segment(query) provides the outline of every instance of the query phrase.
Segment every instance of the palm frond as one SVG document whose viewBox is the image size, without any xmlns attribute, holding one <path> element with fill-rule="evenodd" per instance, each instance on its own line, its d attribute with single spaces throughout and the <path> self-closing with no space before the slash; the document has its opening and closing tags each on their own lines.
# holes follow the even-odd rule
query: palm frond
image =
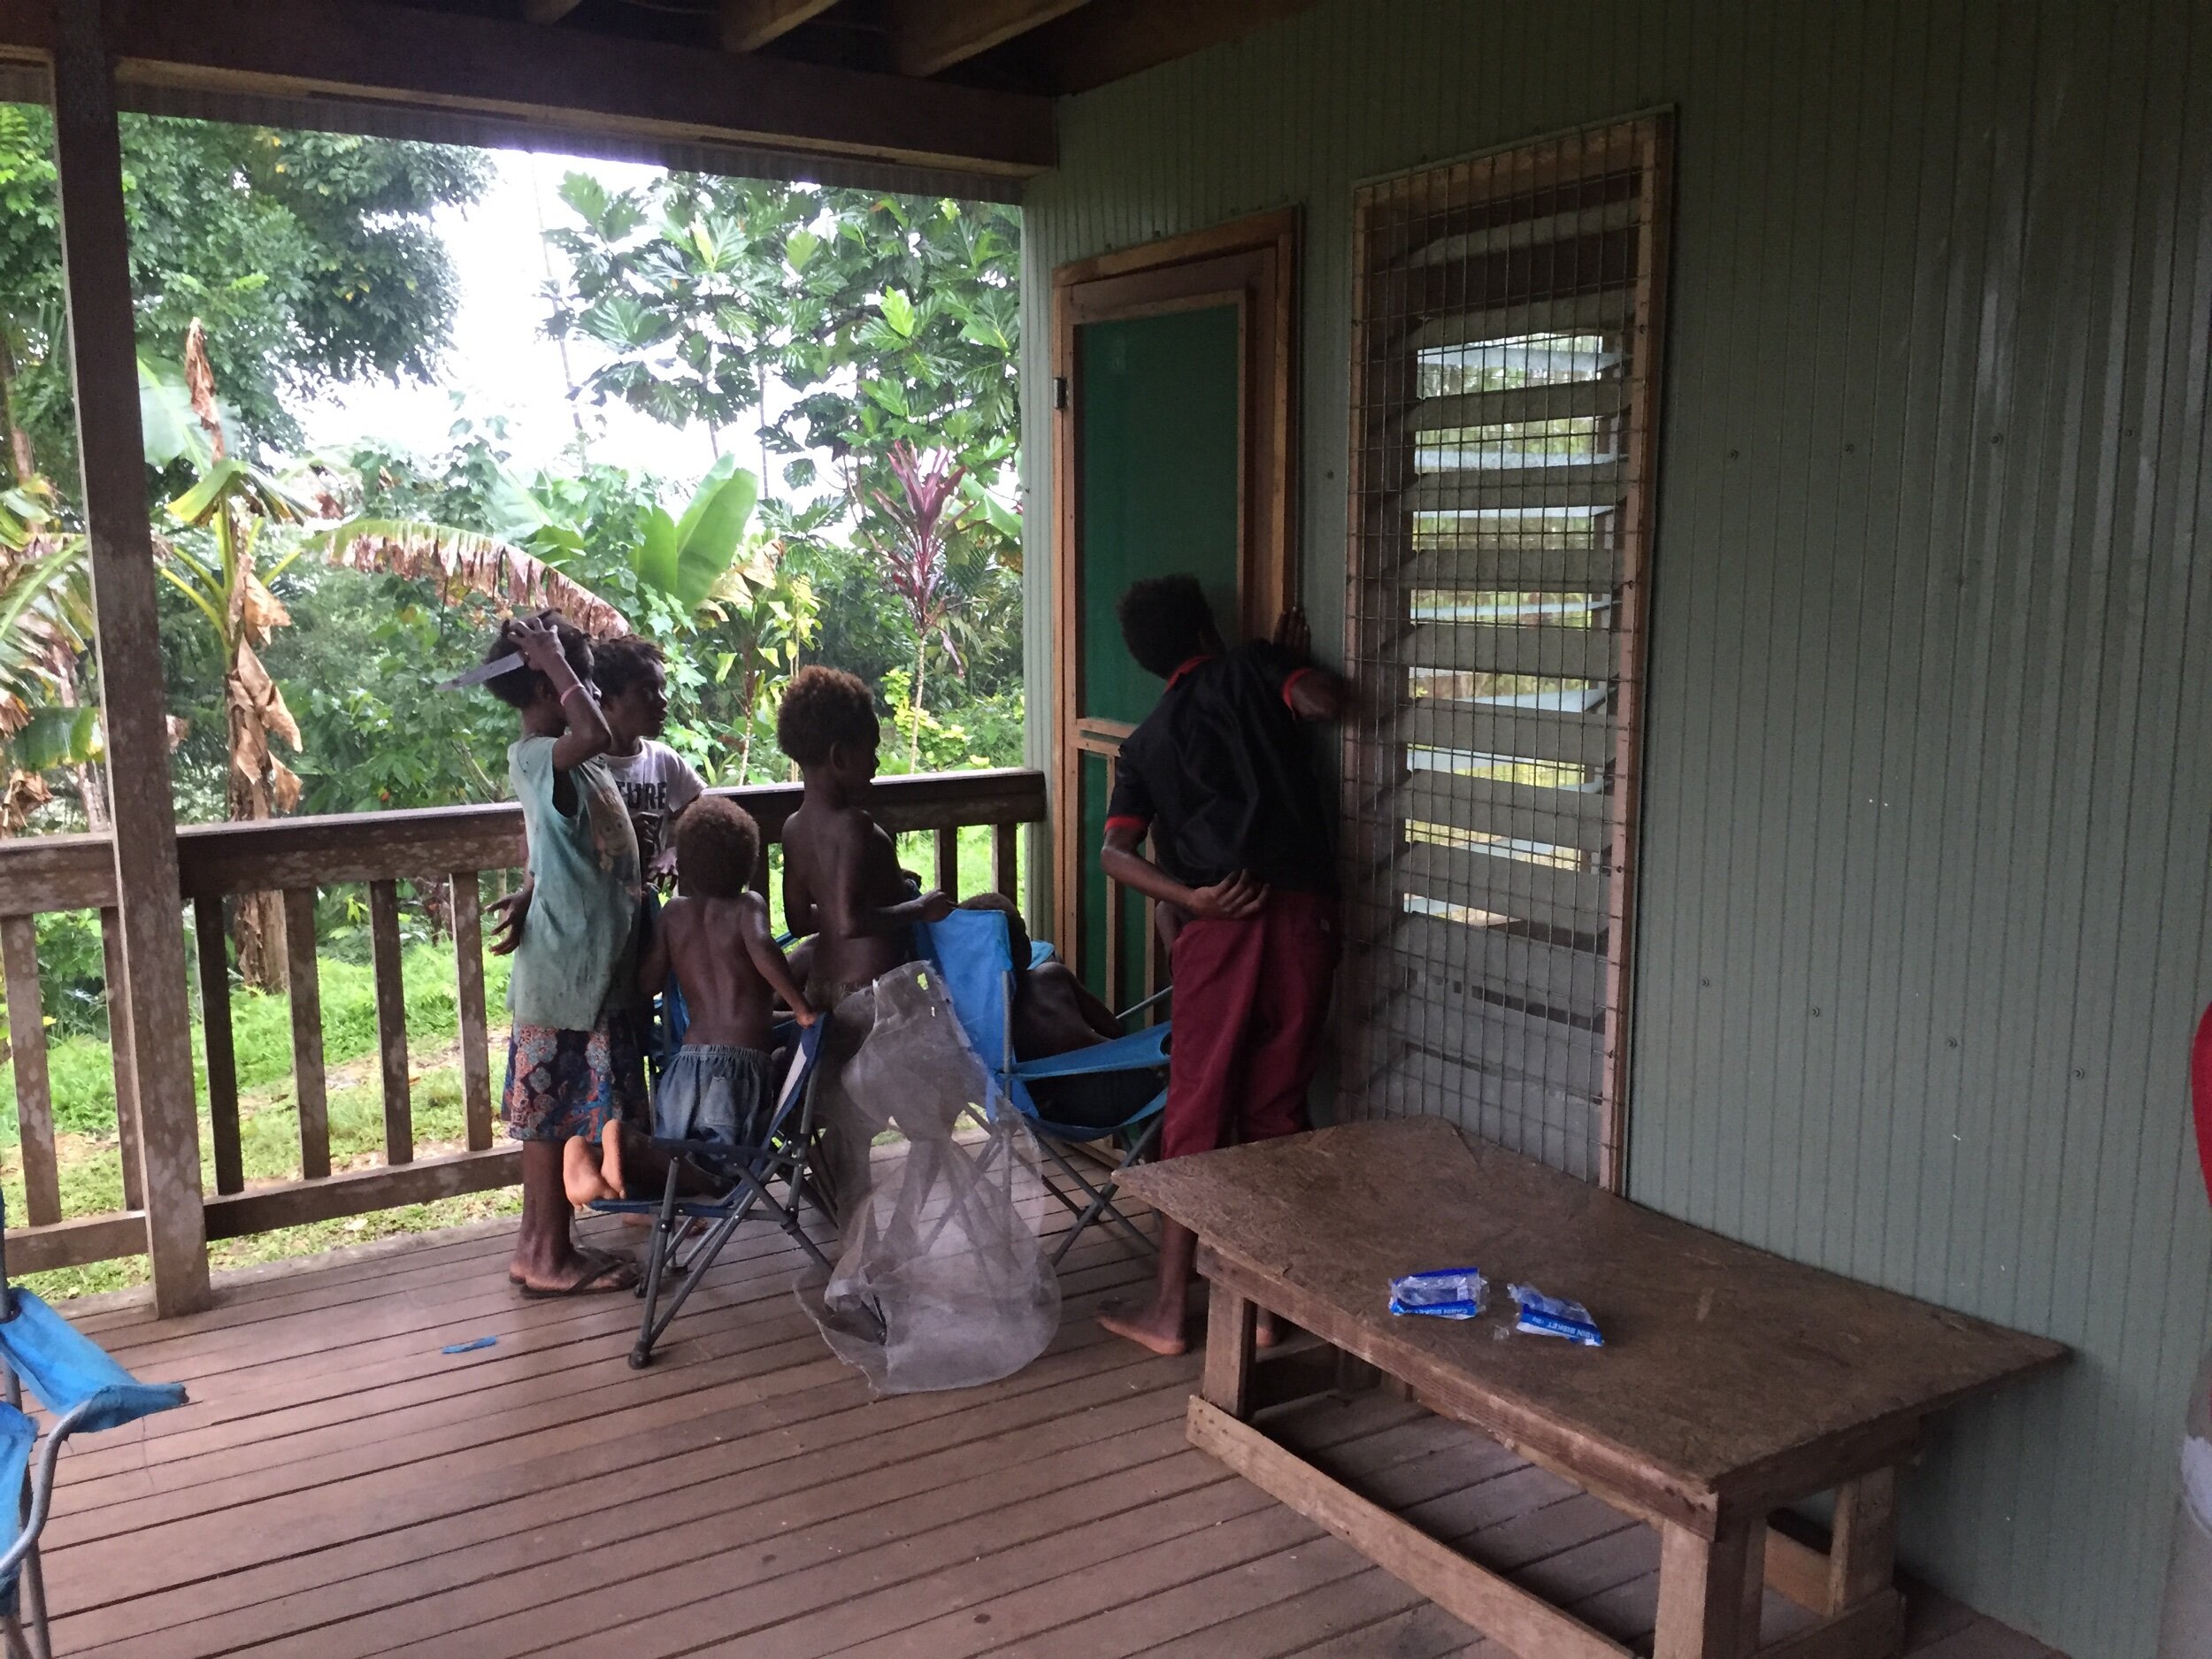
<svg viewBox="0 0 2212 1659">
<path fill-rule="evenodd" d="M 465 593 L 475 593 L 516 612 L 550 609 L 588 633 L 602 638 L 628 633 L 628 622 L 612 604 L 541 561 L 494 537 L 431 522 L 357 518 L 310 538 L 310 547 L 319 545 L 328 563 L 342 568 L 431 581 L 444 603 L 454 603 Z"/>
</svg>

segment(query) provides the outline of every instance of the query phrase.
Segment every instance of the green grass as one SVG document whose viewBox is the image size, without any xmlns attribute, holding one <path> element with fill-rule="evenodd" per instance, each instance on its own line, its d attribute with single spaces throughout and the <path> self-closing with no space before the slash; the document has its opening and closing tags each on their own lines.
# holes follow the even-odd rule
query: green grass
<svg viewBox="0 0 2212 1659">
<path fill-rule="evenodd" d="M 110 1049 L 102 1038 L 72 1035 L 54 1044 L 50 1056 L 63 1215 L 73 1217 L 114 1211 L 125 1207 Z M 359 1168 L 382 1162 L 382 1091 L 374 1056 L 376 1029 L 373 971 L 366 966 L 325 956 L 319 967 L 333 1169 Z M 289 999 L 241 990 L 232 995 L 233 1025 L 241 1094 L 241 1153 L 248 1185 L 297 1179 L 302 1171 L 297 1110 L 292 1079 Z M 403 955 L 418 1156 L 460 1149 L 466 1139 L 457 1051 L 457 1008 L 453 949 L 448 944 L 417 944 Z M 518 1195 L 506 1189 L 272 1232 L 211 1247 L 217 1270 L 453 1225 L 517 1210 Z M 145 1281 L 146 1258 L 136 1256 L 27 1276 L 22 1280 L 50 1299 L 121 1288 Z M 0 1183 L 14 1220 L 26 1215 L 12 1069 L 0 1086 Z M 487 995 L 495 1028 L 488 1038 L 495 1073 L 505 1030 L 502 1013 L 508 964 L 495 957 L 487 962 Z M 203 1164 L 211 1185 L 212 1149 L 200 1033 L 196 1025 L 194 1041 Z"/>
</svg>

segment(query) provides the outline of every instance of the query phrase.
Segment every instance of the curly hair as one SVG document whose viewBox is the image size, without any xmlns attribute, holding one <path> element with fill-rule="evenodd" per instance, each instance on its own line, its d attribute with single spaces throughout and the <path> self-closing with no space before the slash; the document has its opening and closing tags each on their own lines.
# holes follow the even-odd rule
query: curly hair
<svg viewBox="0 0 2212 1659">
<path fill-rule="evenodd" d="M 552 686 L 545 675 L 525 664 L 485 682 L 486 687 L 495 698 L 518 710 L 552 695 Z M 590 635 L 566 620 L 557 618 L 551 619 L 564 656 L 580 684 L 593 682 L 595 655 Z M 490 663 L 516 650 L 510 632 L 511 620 L 503 623 L 483 654 L 482 661 Z"/>
<path fill-rule="evenodd" d="M 592 677 L 603 697 L 613 697 L 644 683 L 657 673 L 664 672 L 665 655 L 658 642 L 633 634 L 600 642 L 595 647 Z"/>
<path fill-rule="evenodd" d="M 880 726 L 869 687 L 854 674 L 817 664 L 802 668 L 792 679 L 781 699 L 777 718 L 777 741 L 787 756 L 803 769 L 827 761 L 832 747 L 841 744 L 856 749 L 873 749 L 880 740 Z"/>
<path fill-rule="evenodd" d="M 760 847 L 760 833 L 755 818 L 726 796 L 704 795 L 694 802 L 677 820 L 676 848 L 679 882 L 685 895 L 724 900 L 742 895 L 755 874 Z"/>
<path fill-rule="evenodd" d="M 1171 574 L 1134 582 L 1120 597 L 1116 610 L 1125 645 L 1137 664 L 1153 676 L 1167 680 L 1183 664 L 1203 652 L 1219 639 L 1215 619 L 1197 578 L 1189 574 Z"/>
</svg>

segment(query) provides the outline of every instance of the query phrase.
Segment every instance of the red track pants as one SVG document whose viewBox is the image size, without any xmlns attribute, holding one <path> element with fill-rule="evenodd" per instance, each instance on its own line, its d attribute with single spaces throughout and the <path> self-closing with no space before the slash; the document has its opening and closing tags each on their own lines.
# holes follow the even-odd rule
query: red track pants
<svg viewBox="0 0 2212 1659">
<path fill-rule="evenodd" d="M 1173 1157 L 1214 1149 L 1233 1139 L 1248 1142 L 1279 1137 L 1306 1128 L 1306 1095 L 1315 1073 L 1340 949 L 1336 902 L 1310 894 L 1274 891 L 1257 916 L 1240 920 L 1193 918 L 1179 933 L 1171 955 L 1174 997 L 1169 1088 L 1163 1130 L 1162 1156 Z"/>
</svg>

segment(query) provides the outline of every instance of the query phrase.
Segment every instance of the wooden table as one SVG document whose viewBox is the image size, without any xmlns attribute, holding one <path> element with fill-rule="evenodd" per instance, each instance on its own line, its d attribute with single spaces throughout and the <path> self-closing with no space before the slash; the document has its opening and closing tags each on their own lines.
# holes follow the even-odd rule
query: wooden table
<svg viewBox="0 0 2212 1659">
<path fill-rule="evenodd" d="M 1893 1584 L 1897 1476 L 1934 1412 L 2063 1360 L 2063 1347 L 1804 1266 L 1668 1218 L 1431 1120 L 1371 1121 L 1144 1167 L 1124 1178 L 1128 1188 L 1200 1235 L 1199 1268 L 1213 1285 L 1202 1391 L 1188 1406 L 1189 1440 L 1454 1613 L 1527 1659 L 1617 1659 L 1626 1648 L 1371 1502 L 1270 1439 L 1252 1417 L 1255 1308 L 1270 1309 L 1404 1385 L 1428 1409 L 1475 1427 L 1660 1532 L 1662 1554 L 1655 1659 L 1879 1659 L 1898 1651 L 1901 1607 Z M 1389 1315 L 1388 1280 L 1417 1269 L 1478 1265 L 1492 1285 L 1490 1313 L 1467 1323 Z M 1512 1333 L 1508 1282 L 1526 1282 L 1589 1306 L 1607 1340 L 1602 1349 Z M 1771 1512 L 1831 1488 L 1837 1493 L 1832 1544 L 1824 1553 L 1769 1529 Z M 1757 1609 L 1766 1583 L 1824 1617 L 1812 1630 L 1760 1649 Z"/>
</svg>

